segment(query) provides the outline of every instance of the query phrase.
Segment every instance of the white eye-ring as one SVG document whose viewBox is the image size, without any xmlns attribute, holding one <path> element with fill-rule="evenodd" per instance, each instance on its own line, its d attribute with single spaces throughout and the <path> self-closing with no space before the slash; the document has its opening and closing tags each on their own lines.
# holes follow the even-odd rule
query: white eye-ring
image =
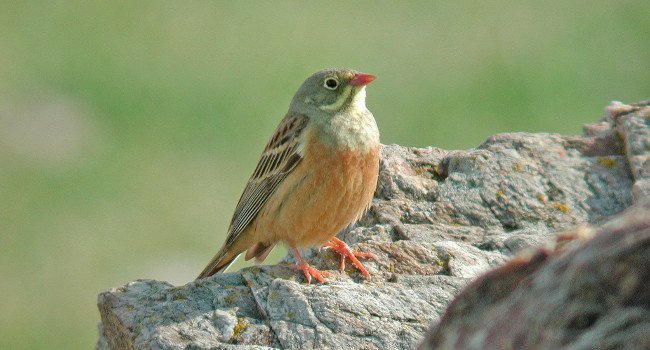
<svg viewBox="0 0 650 350">
<path fill-rule="evenodd" d="M 330 90 L 334 90 L 338 88 L 339 84 L 338 80 L 337 80 L 334 78 L 327 78 L 324 82 L 324 87 Z"/>
</svg>

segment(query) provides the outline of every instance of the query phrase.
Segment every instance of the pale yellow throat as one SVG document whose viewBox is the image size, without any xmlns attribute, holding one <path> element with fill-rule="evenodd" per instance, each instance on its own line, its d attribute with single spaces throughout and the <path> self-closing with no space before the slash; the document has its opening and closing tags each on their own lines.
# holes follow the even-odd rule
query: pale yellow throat
<svg viewBox="0 0 650 350">
<path fill-rule="evenodd" d="M 379 132 L 375 121 L 371 113 L 367 110 L 365 102 L 366 92 L 364 86 L 356 94 L 350 104 L 349 108 L 342 110 L 330 117 L 318 128 L 322 141 L 334 147 L 341 149 L 354 149 L 364 153 L 372 150 L 379 145 Z M 347 87 L 336 102 L 330 105 L 321 107 L 321 109 L 326 110 L 330 108 L 334 111 L 339 109 L 346 101 L 352 91 L 352 87 Z"/>
<path fill-rule="evenodd" d="M 349 97 L 352 90 L 352 86 L 348 85 L 344 89 L 337 99 L 334 103 L 328 105 L 320 106 L 321 110 L 332 112 L 340 109 Z M 354 100 L 351 102 L 351 106 L 353 109 L 366 110 L 365 101 L 366 94 L 365 90 L 365 86 L 354 96 Z"/>
</svg>

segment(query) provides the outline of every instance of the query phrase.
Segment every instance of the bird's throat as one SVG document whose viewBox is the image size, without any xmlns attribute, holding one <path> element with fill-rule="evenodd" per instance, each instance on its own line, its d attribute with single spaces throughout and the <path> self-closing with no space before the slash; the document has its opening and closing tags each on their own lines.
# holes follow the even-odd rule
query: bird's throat
<svg viewBox="0 0 650 350">
<path fill-rule="evenodd" d="M 335 115 L 328 119 L 326 123 L 319 125 L 315 125 L 316 129 L 315 132 L 320 134 L 320 139 L 328 146 L 339 149 L 350 149 L 363 152 L 367 152 L 375 148 L 379 143 L 379 132 L 373 116 L 369 110 L 365 109 L 365 103 L 363 110 L 351 109 Z"/>
</svg>

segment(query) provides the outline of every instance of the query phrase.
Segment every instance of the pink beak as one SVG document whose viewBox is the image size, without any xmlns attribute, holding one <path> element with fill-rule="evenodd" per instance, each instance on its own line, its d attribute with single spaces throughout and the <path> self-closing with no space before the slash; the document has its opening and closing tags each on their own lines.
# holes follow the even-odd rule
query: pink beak
<svg viewBox="0 0 650 350">
<path fill-rule="evenodd" d="M 373 75 L 361 73 L 357 73 L 353 79 L 350 83 L 353 86 L 363 86 L 367 85 L 377 78 Z"/>
</svg>

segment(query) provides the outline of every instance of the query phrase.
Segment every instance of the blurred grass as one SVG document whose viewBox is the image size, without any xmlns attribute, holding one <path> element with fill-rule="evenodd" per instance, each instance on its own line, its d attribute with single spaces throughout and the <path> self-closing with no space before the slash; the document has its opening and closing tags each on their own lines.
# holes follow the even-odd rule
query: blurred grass
<svg viewBox="0 0 650 350">
<path fill-rule="evenodd" d="M 180 284 L 192 280 L 221 244 L 232 210 L 264 144 L 284 112 L 294 91 L 306 76 L 327 66 L 349 66 L 379 76 L 369 89 L 368 104 L 380 125 L 383 143 L 469 149 L 494 133 L 512 131 L 580 132 L 581 124 L 595 120 L 610 100 L 634 101 L 650 97 L 650 22 L 648 1 L 592 2 L 583 1 L 515 2 L 383 2 L 328 3 L 327 7 L 315 2 L 114 2 L 3 2 L 0 6 L 0 250 L 0 294 L 0 348 L 91 348 L 97 336 L 96 293 L 138 278 L 156 278 Z"/>
</svg>

